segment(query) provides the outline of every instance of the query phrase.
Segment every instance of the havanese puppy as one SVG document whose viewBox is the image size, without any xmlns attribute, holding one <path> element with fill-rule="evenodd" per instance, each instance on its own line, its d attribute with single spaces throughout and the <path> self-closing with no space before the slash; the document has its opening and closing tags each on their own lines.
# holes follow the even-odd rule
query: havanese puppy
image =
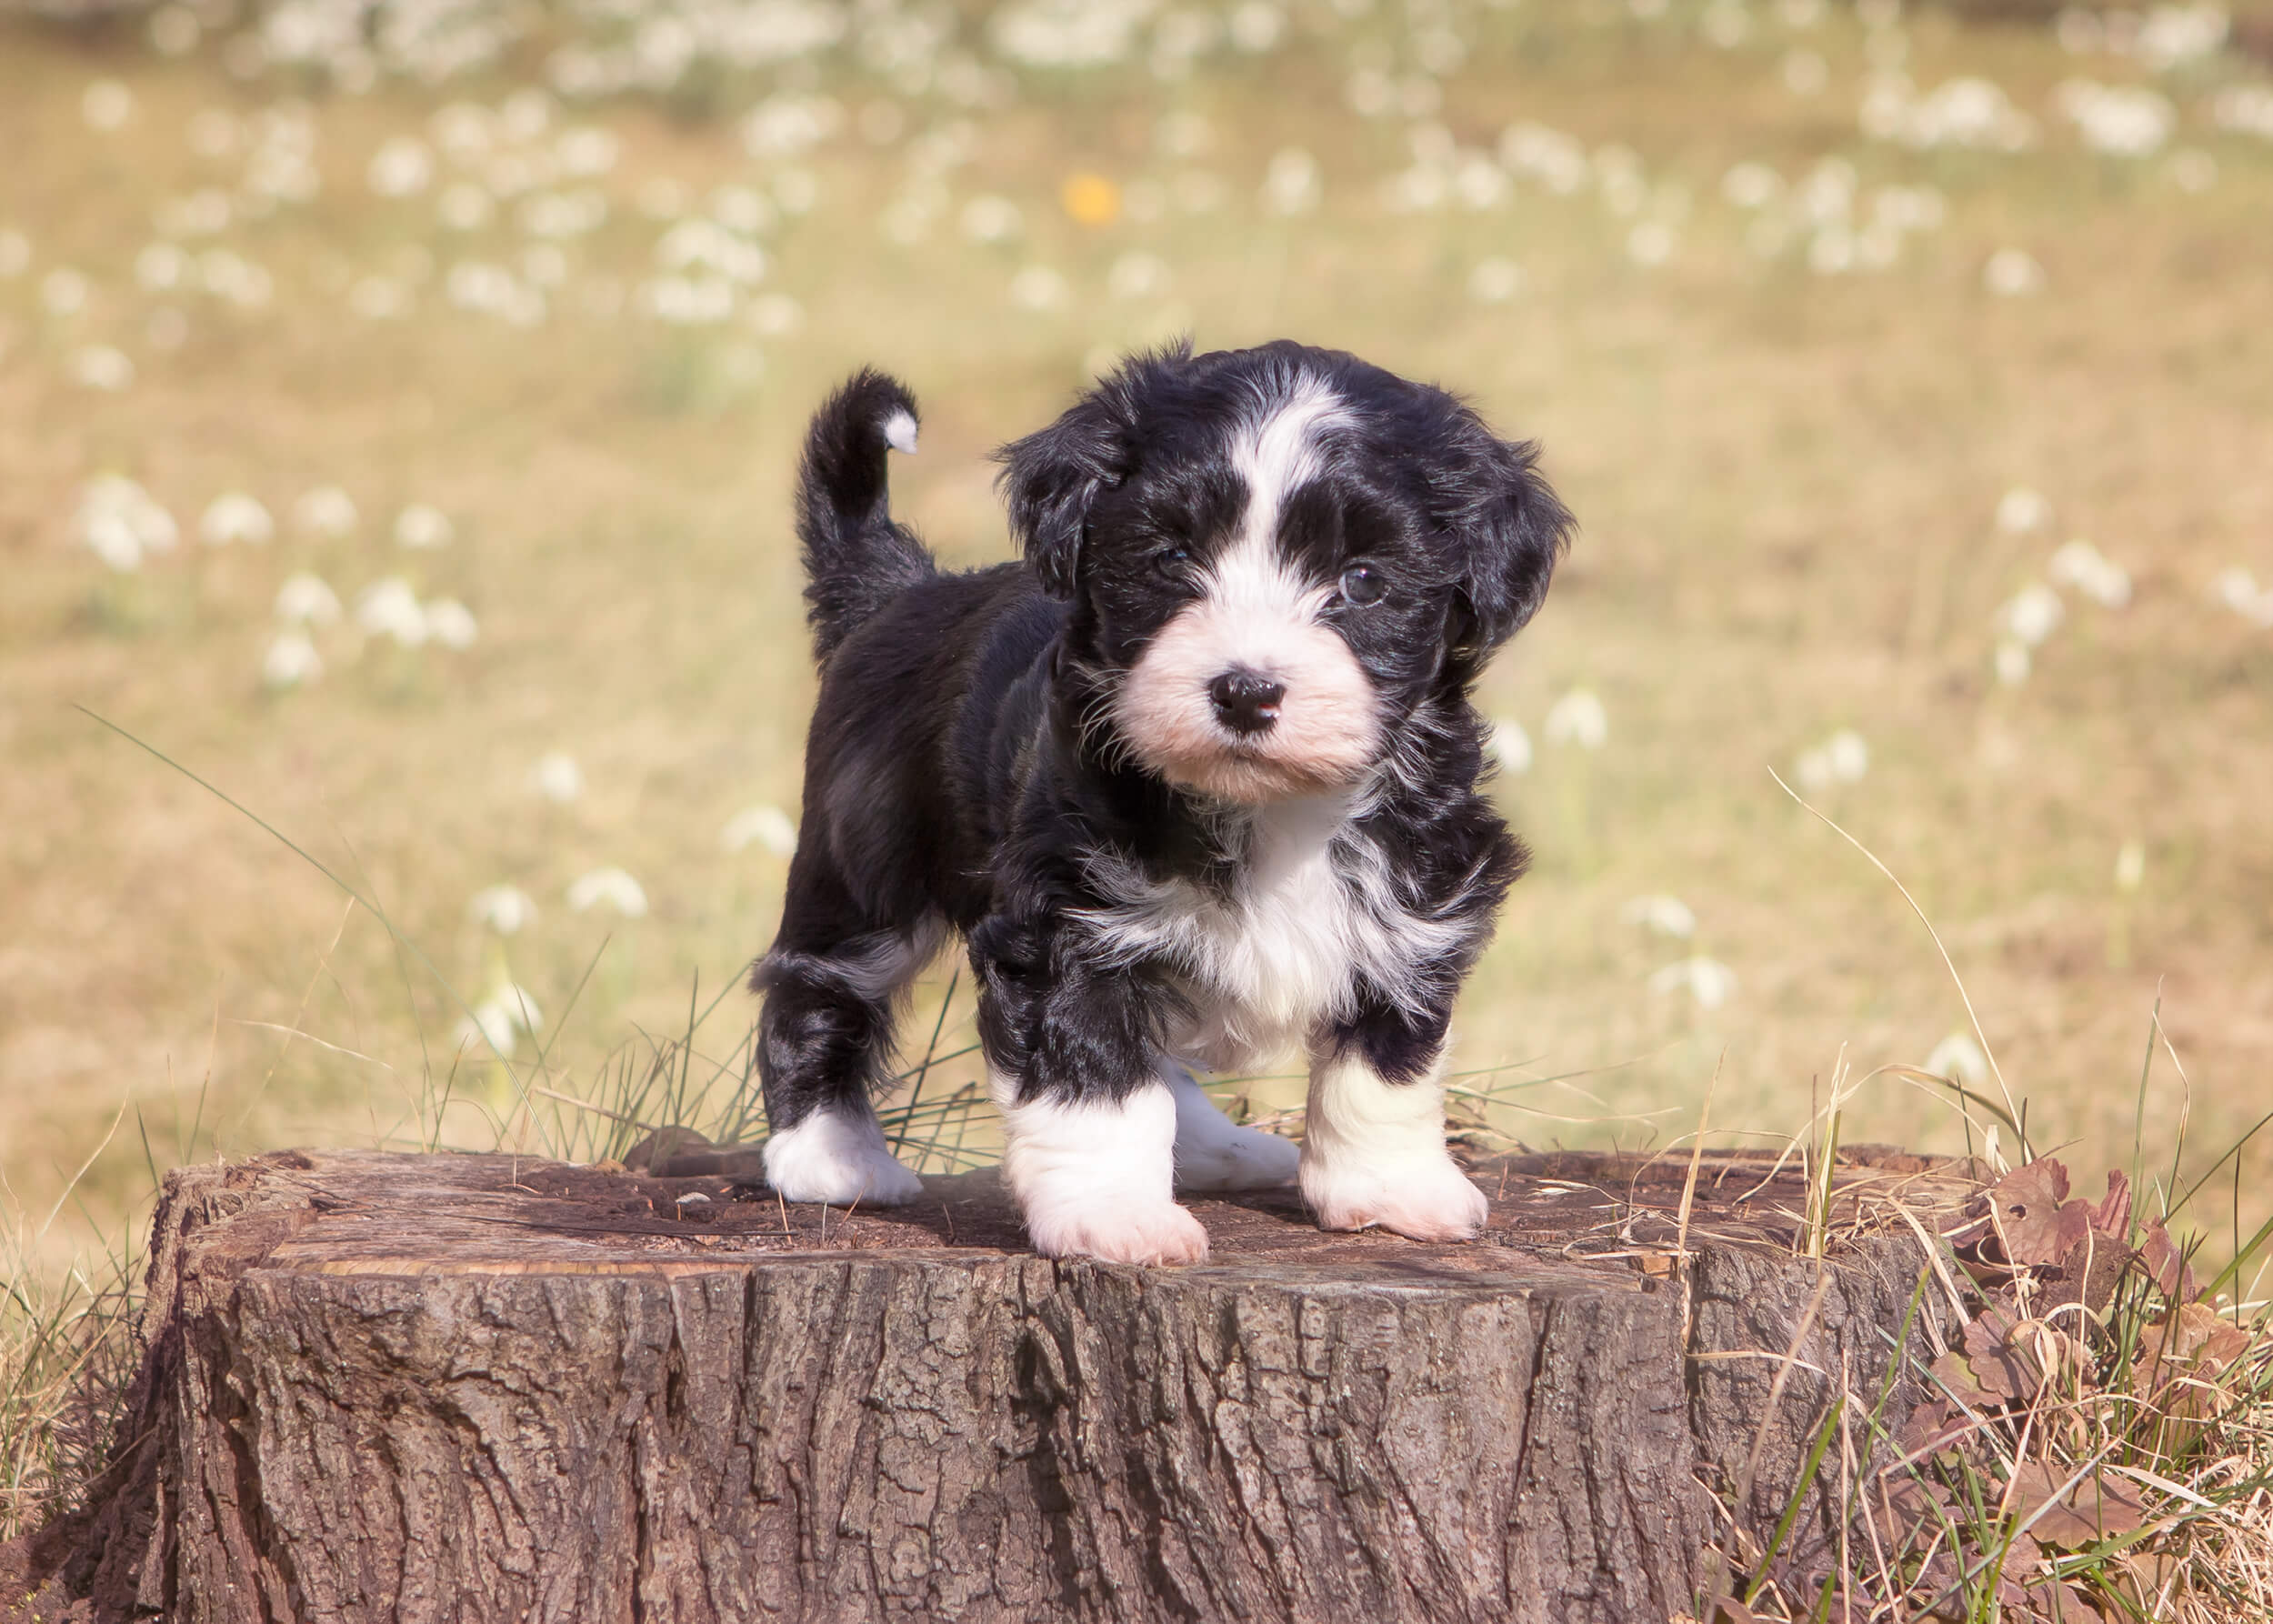
<svg viewBox="0 0 2273 1624">
<path fill-rule="evenodd" d="M 946 572 L 887 509 L 886 449 L 915 450 L 916 405 L 897 381 L 864 370 L 818 410 L 805 450 L 797 505 L 821 687 L 807 743 L 802 826 L 776 945 L 756 965 L 768 1183 L 788 1200 L 901 1204 L 922 1186 L 888 1151 L 871 1099 L 889 1078 L 896 1007 L 912 977 L 959 933 L 977 980 L 982 1051 L 1006 1134 L 1004 1169 L 1037 1251 L 1133 1263 L 1189 1263 L 1207 1255 L 1207 1232 L 1175 1195 L 1298 1183 L 1318 1225 L 1445 1241 L 1477 1234 L 1487 1203 L 1446 1149 L 1440 1076 L 1453 1003 L 1527 856 L 1478 788 L 1486 729 L 1469 697 L 1482 666 L 1538 608 L 1572 524 L 1526 443 L 1502 440 L 1455 396 L 1336 352 L 1287 343 L 1194 356 L 1187 346 L 1133 357 L 1049 426 L 1002 449 L 1000 482 L 1024 562 Z M 1298 1047 L 1311 1075 L 1302 1144 L 1234 1125 L 1208 1101 L 1193 1071 L 1247 1068 Z"/>
</svg>

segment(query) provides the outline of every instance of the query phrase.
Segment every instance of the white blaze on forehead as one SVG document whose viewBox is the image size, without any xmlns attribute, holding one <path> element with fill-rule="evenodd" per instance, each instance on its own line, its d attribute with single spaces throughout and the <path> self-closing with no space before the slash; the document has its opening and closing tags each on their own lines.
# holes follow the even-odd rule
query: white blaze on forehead
<svg viewBox="0 0 2273 1624">
<path fill-rule="evenodd" d="M 1243 424 L 1232 445 L 1232 462 L 1249 487 L 1249 503 L 1241 535 L 1246 543 L 1267 546 L 1276 540 L 1279 516 L 1287 498 L 1318 472 L 1318 438 L 1323 431 L 1348 421 L 1347 414 L 1333 391 L 1318 380 L 1301 377 L 1288 394 L 1269 403 L 1267 415 Z"/>
<path fill-rule="evenodd" d="M 1116 717 L 1142 759 L 1175 781 L 1237 800 L 1260 801 L 1348 784 L 1368 766 L 1378 742 L 1377 700 L 1347 642 L 1322 619 L 1335 586 L 1308 579 L 1279 546 L 1279 524 L 1287 498 L 1318 473 L 1320 434 L 1348 418 L 1340 399 L 1317 380 L 1302 379 L 1287 394 L 1270 399 L 1235 432 L 1229 456 L 1249 488 L 1241 526 L 1208 566 L 1201 595 L 1169 620 L 1129 674 L 1116 702 Z M 1237 740 L 1219 724 L 1207 690 L 1214 678 L 1237 667 L 1257 672 L 1285 686 L 1277 723 L 1266 732 Z"/>
</svg>

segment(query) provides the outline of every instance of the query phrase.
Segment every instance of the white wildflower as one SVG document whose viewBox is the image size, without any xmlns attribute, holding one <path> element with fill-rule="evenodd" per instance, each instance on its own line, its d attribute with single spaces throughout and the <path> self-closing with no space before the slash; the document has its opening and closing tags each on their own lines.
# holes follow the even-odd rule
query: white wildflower
<svg viewBox="0 0 2273 1624">
<path fill-rule="evenodd" d="M 966 202 L 960 216 L 960 228 L 965 236 L 974 241 L 985 243 L 1004 242 L 1018 235 L 1023 230 L 1023 215 L 1015 203 L 997 195 L 981 195 Z"/>
<path fill-rule="evenodd" d="M 172 551 L 178 542 L 178 528 L 170 513 L 135 481 L 117 475 L 105 475 L 89 481 L 82 489 L 72 526 L 78 539 L 114 570 L 127 574 L 138 569 L 147 553 Z"/>
<path fill-rule="evenodd" d="M 130 89 L 117 79 L 103 78 L 90 83 L 82 94 L 81 109 L 84 121 L 89 128 L 102 132 L 115 131 L 124 126 L 134 115 L 135 99 Z"/>
<path fill-rule="evenodd" d="M 425 191 L 432 180 L 434 169 L 433 155 L 424 144 L 411 137 L 397 135 L 385 142 L 371 159 L 366 171 L 366 180 L 371 191 L 386 197 L 406 197 Z"/>
<path fill-rule="evenodd" d="M 2016 247 L 2006 247 L 1996 251 L 1986 263 L 1983 275 L 1984 286 L 1993 295 L 2007 297 L 2025 296 L 2041 291 L 2046 280 L 2044 270 L 2036 259 L 2025 250 Z"/>
<path fill-rule="evenodd" d="M 2118 890 L 2135 893 L 2142 886 L 2145 875 L 2146 851 L 2142 841 L 2134 837 L 2124 841 L 2118 850 L 2114 869 L 2114 882 Z"/>
<path fill-rule="evenodd" d="M 499 934 L 508 936 L 516 934 L 536 919 L 537 911 L 533 900 L 526 892 L 512 885 L 501 884 L 482 888 L 469 899 L 468 915 L 473 921 Z"/>
<path fill-rule="evenodd" d="M 310 535 L 335 538 L 346 536 L 355 528 L 359 516 L 355 503 L 343 488 L 334 484 L 313 487 L 295 499 L 292 511 L 295 526 Z"/>
<path fill-rule="evenodd" d="M 1534 760 L 1534 749 L 1528 734 L 1519 722 L 1511 718 L 1497 718 L 1491 723 L 1486 747 L 1502 771 L 1512 776 L 1521 776 L 1528 771 Z"/>
<path fill-rule="evenodd" d="M 262 661 L 262 680 L 266 687 L 278 689 L 305 686 L 321 677 L 323 662 L 312 641 L 301 631 L 284 631 L 272 637 Z"/>
<path fill-rule="evenodd" d="M 991 44 L 1002 55 L 1032 67 L 1083 69 L 1126 60 L 1132 51 L 1136 30 L 1154 9 L 1153 0 L 1014 0 L 996 11 L 987 27 Z"/>
<path fill-rule="evenodd" d="M 722 834 L 722 843 L 726 852 L 737 852 L 755 843 L 778 857 L 787 857 L 795 854 L 797 844 L 797 828 L 787 814 L 776 806 L 760 805 L 743 809 L 728 821 Z"/>
<path fill-rule="evenodd" d="M 649 908 L 645 890 L 630 874 L 619 867 L 609 867 L 593 870 L 572 883 L 567 891 L 567 901 L 573 911 L 582 913 L 606 904 L 626 917 L 642 917 Z"/>
<path fill-rule="evenodd" d="M 578 763 L 566 752 L 553 751 L 541 756 L 531 773 L 532 786 L 547 800 L 565 805 L 578 799 L 584 792 L 586 781 Z"/>
<path fill-rule="evenodd" d="M 2260 627 L 2273 627 L 2273 586 L 2260 588 L 2251 572 L 2245 567 L 2234 566 L 2221 571 L 2212 583 L 2212 595 L 2222 605 Z"/>
<path fill-rule="evenodd" d="M 2132 41 L 2132 55 L 2153 70 L 2164 71 L 2213 55 L 2225 45 L 2231 26 L 2227 6 L 2209 0 L 2197 4 L 2156 5 L 2148 9 Z"/>
<path fill-rule="evenodd" d="M 447 516 L 428 504 L 414 503 L 401 509 L 394 527 L 394 539 L 398 546 L 414 549 L 435 549 L 449 545 L 454 536 L 454 526 Z"/>
<path fill-rule="evenodd" d="M 2000 498 L 1997 506 L 1995 521 L 1998 529 L 2008 534 L 2025 534 L 2043 528 L 2048 522 L 2051 515 L 2051 503 L 2040 493 L 2026 486 L 2018 486 L 2008 490 Z"/>
<path fill-rule="evenodd" d="M 1267 165 L 1261 194 L 1267 212 L 1282 216 L 1312 212 L 1319 206 L 1323 193 L 1323 175 L 1317 161 L 1307 152 L 1298 147 L 1287 147 L 1274 154 Z"/>
<path fill-rule="evenodd" d="M 1984 1087 L 1992 1079 L 1986 1056 L 1975 1039 L 1965 1032 L 1952 1032 L 1942 1039 L 1928 1055 L 1921 1069 L 1933 1076 L 1948 1078 L 1973 1089 Z"/>
<path fill-rule="evenodd" d="M 1684 939 L 1692 937 L 1697 925 L 1693 910 L 1678 897 L 1667 894 L 1649 894 L 1632 898 L 1621 908 L 1620 917 L 1625 923 L 1642 925 L 1659 935 Z"/>
<path fill-rule="evenodd" d="M 73 381 L 84 387 L 112 393 L 121 392 L 131 386 L 135 378 L 135 368 L 131 359 L 114 346 L 98 345 L 83 347 L 72 353 L 67 364 L 67 371 Z"/>
<path fill-rule="evenodd" d="M 542 1027 L 542 1014 L 535 999 L 525 988 L 506 983 L 473 1007 L 468 1019 L 461 1023 L 456 1038 L 460 1049 L 483 1046 L 509 1059 L 516 1050 L 521 1035 L 534 1037 Z"/>
<path fill-rule="evenodd" d="M 2001 630 L 2032 648 L 2042 645 L 2060 625 L 2065 616 L 2065 605 L 2057 592 L 2039 583 L 2030 583 L 1998 610 L 1997 620 Z"/>
<path fill-rule="evenodd" d="M 476 618 L 464 604 L 453 598 L 439 598 L 424 606 L 426 630 L 436 643 L 453 651 L 461 651 L 471 647 L 478 638 L 478 627 Z"/>
<path fill-rule="evenodd" d="M 162 292 L 180 287 L 192 271 L 193 263 L 188 254 L 174 243 L 162 241 L 149 244 L 139 252 L 135 262 L 135 274 L 137 284 L 147 292 Z"/>
<path fill-rule="evenodd" d="M 2008 687 L 2018 687 L 2027 681 L 2032 670 L 2032 658 L 2028 645 L 2017 638 L 2007 637 L 1999 639 L 1995 647 L 1993 660 L 1995 672 L 2000 683 Z"/>
<path fill-rule="evenodd" d="M 1287 19 L 1281 8 L 1264 0 L 1243 0 L 1230 11 L 1228 21 L 1230 36 L 1236 47 L 1250 54 L 1267 52 L 1277 44 L 1285 30 Z"/>
<path fill-rule="evenodd" d="M 2090 541 L 2078 538 L 2067 542 L 2053 554 L 2047 570 L 2054 583 L 2072 587 L 2107 608 L 2122 608 L 2130 602 L 2133 586 L 2128 572 L 2104 556 Z"/>
<path fill-rule="evenodd" d="M 1053 311 L 1064 306 L 1069 296 L 1069 289 L 1065 278 L 1059 272 L 1046 266 L 1034 265 L 1024 267 L 1012 279 L 1009 288 L 1011 301 L 1024 308 L 1036 312 Z"/>
<path fill-rule="evenodd" d="M 2077 125 L 2086 145 L 2095 151 L 2116 156 L 2142 157 L 2161 150 L 2177 127 L 2177 111 L 2168 97 L 2149 88 L 2132 85 L 2103 85 L 2086 79 L 2064 82 L 2057 95 L 2062 109 Z"/>
<path fill-rule="evenodd" d="M 1589 751 L 1601 749 L 1607 738 L 1607 715 L 1599 698 L 1590 690 L 1577 687 L 1563 695 L 1550 707 L 1544 724 L 1545 737 L 1549 744 L 1575 744 Z"/>
<path fill-rule="evenodd" d="M 1737 989 L 1737 977 L 1727 966 L 1707 956 L 1694 956 L 1665 966 L 1652 975 L 1648 985 L 1653 992 L 1660 995 L 1686 990 L 1699 1009 L 1709 1011 L 1720 1008 L 1729 1001 Z"/>
<path fill-rule="evenodd" d="M 280 587 L 273 607 L 275 618 L 287 624 L 332 625 L 339 619 L 342 606 L 333 588 L 319 576 L 307 573 L 298 573 L 287 578 Z"/>
<path fill-rule="evenodd" d="M 594 178 L 612 172 L 619 160 L 622 143 L 611 130 L 585 125 L 564 131 L 555 145 L 555 155 L 563 173 L 572 177 Z"/>
<path fill-rule="evenodd" d="M 416 647 L 426 642 L 429 629 L 426 614 L 408 582 L 400 576 L 387 576 L 365 588 L 357 597 L 355 613 L 357 625 L 368 635 L 391 637 L 403 647 Z"/>
<path fill-rule="evenodd" d="M 756 159 L 776 159 L 797 155 L 836 135 L 846 122 L 842 106 L 830 97 L 783 92 L 764 100 L 744 119 L 740 134 L 745 149 Z"/>
<path fill-rule="evenodd" d="M 2249 135 L 2273 141 L 2273 85 L 2247 84 L 2228 85 L 2211 99 L 2211 120 L 2218 128 L 2234 133 Z"/>
<path fill-rule="evenodd" d="M 777 211 L 775 204 L 760 192 L 749 186 L 729 185 L 721 187 L 712 195 L 711 215 L 719 224 L 746 236 L 754 236 L 772 228 L 777 221 Z"/>
<path fill-rule="evenodd" d="M 1662 221 L 1648 220 L 1638 223 L 1628 232 L 1626 246 L 1628 257 L 1638 266 L 1653 267 L 1667 263 L 1674 252 L 1678 241 L 1672 228 Z"/>
<path fill-rule="evenodd" d="M 1756 161 L 1745 161 L 1733 165 L 1724 175 L 1721 184 L 1722 196 L 1733 206 L 1747 211 L 1762 208 L 1776 199 L 1783 190 L 1782 178 L 1772 167 Z"/>
<path fill-rule="evenodd" d="M 275 523 L 266 507 L 254 496 L 243 492 L 227 492 L 213 499 L 200 518 L 198 528 L 202 540 L 209 546 L 223 546 L 240 542 L 251 545 L 265 545 L 274 537 Z"/>
</svg>

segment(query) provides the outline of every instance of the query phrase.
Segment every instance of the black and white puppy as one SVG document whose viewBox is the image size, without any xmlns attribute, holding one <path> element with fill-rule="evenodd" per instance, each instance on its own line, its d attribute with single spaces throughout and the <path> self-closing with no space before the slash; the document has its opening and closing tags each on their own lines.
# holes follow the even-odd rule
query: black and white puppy
<svg viewBox="0 0 2273 1624">
<path fill-rule="evenodd" d="M 1440 1072 L 1452 1004 L 1527 855 L 1477 789 L 1485 729 L 1468 697 L 1484 662 L 1537 609 L 1572 522 L 1525 445 L 1500 440 L 1459 400 L 1339 353 L 1287 344 L 1195 356 L 1187 348 L 1132 358 L 1048 427 L 1004 448 L 1001 482 L 1025 563 L 946 573 L 887 511 L 886 451 L 915 448 L 916 404 L 896 381 L 863 371 L 812 422 L 797 498 L 821 686 L 806 750 L 803 822 L 776 944 L 756 966 L 768 1182 L 787 1199 L 895 1204 L 917 1196 L 918 1179 L 889 1154 L 870 1100 L 889 1075 L 896 1001 L 952 932 L 964 937 L 979 989 L 978 1032 L 1006 1134 L 1005 1170 L 1038 1251 L 1151 1264 L 1204 1258 L 1207 1235 L 1173 1191 L 1256 1188 L 1296 1178 L 1318 1224 L 1446 1240 L 1477 1234 L 1487 1204 L 1445 1149 Z M 1302 1146 L 1235 1126 L 1212 1107 L 1191 1071 L 1247 1067 L 1299 1046 L 1311 1075 Z"/>
</svg>

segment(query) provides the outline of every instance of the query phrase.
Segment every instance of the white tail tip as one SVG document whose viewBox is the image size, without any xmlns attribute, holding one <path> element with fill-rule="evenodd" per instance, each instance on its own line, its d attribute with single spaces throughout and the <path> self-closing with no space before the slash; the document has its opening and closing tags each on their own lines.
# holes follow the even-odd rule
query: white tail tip
<svg viewBox="0 0 2273 1624">
<path fill-rule="evenodd" d="M 904 454 L 914 455 L 917 448 L 917 424 L 913 416 L 905 410 L 894 412 L 884 423 L 884 435 L 889 446 Z"/>
</svg>

